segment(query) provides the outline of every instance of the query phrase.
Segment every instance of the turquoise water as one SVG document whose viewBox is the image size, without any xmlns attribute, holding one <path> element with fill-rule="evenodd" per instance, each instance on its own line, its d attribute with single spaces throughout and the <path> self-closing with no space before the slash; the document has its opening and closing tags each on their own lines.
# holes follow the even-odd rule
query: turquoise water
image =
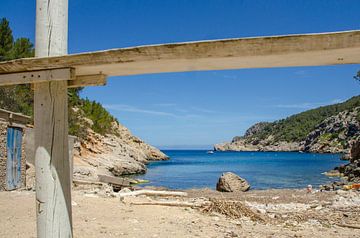
<svg viewBox="0 0 360 238">
<path fill-rule="evenodd" d="M 282 188 L 304 188 L 309 184 L 316 186 L 336 180 L 333 178 L 329 178 L 321 173 L 330 170 L 342 163 L 339 154 L 320 154 L 289 152 L 216 152 L 213 154 L 208 154 L 202 150 L 167 150 L 163 152 L 172 158 L 167 161 L 155 162 L 149 163 L 147 174 L 137 177 L 151 181 L 145 185 L 160 186 L 164 186 L 173 189 L 204 188 L 204 187 L 215 188 L 216 182 L 222 172 L 233 172 L 248 180 L 253 189 Z"/>
</svg>

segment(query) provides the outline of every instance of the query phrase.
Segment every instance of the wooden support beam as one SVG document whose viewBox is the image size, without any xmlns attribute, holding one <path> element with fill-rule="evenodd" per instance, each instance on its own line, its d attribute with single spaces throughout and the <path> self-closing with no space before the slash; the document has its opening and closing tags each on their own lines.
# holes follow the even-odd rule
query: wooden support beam
<svg viewBox="0 0 360 238">
<path fill-rule="evenodd" d="M 63 68 L 61 69 L 55 69 L 47 70 L 33 71 L 16 73 L 4 74 L 0 74 L 0 86 L 23 84 L 35 83 L 55 81 L 72 80 L 75 78 L 75 70 L 70 68 Z"/>
<path fill-rule="evenodd" d="M 68 88 L 72 88 L 90 86 L 102 86 L 106 85 L 107 81 L 107 76 L 103 74 L 97 74 L 93 75 L 86 75 L 78 76 L 74 79 L 76 80 L 68 81 Z"/>
<path fill-rule="evenodd" d="M 74 77 L 74 70 L 72 70 L 71 77 L 70 81 L 69 79 L 68 82 L 68 88 L 73 88 L 89 86 L 105 86 L 107 83 L 107 76 L 102 74 L 89 75 L 85 75 L 79 76 Z M 34 84 L 32 84 L 31 87 L 32 90 L 34 90 Z M 1 78 L 2 74 L 1 76 L 0 74 L 0 80 Z M 1 80 L 0 82 L 0 87 L 1 85 Z M 56 81 L 58 80 L 53 80 Z"/>
<path fill-rule="evenodd" d="M 46 58 L 32 59 L 21 59 L 5 62 L 0 62 L 0 74 L 11 72 L 22 72 L 27 70 L 71 67 L 76 68 L 76 75 L 87 75 L 103 73 L 108 76 L 134 75 L 155 73 L 212 70 L 256 68 L 333 65 L 346 64 L 360 64 L 360 30 L 349 31 L 314 34 L 306 34 L 275 36 L 240 38 L 204 41 L 179 43 L 142 46 L 117 49 Z"/>
<path fill-rule="evenodd" d="M 70 166 L 68 144 L 68 101 L 67 88 L 68 82 L 71 78 L 62 77 L 61 80 L 48 78 L 47 82 L 35 83 L 34 88 L 35 155 L 36 185 L 37 238 L 65 237 L 69 238 L 73 236 L 72 229 L 72 219 Z M 68 10 L 68 0 L 36 0 L 36 30 L 35 57 L 41 57 L 57 56 L 67 54 Z"/>
</svg>

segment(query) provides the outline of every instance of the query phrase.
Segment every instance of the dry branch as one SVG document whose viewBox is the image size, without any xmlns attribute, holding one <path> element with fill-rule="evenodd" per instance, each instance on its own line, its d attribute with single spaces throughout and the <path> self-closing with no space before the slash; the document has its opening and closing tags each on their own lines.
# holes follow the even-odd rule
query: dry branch
<svg viewBox="0 0 360 238">
<path fill-rule="evenodd" d="M 336 223 L 335 225 L 342 227 L 350 228 L 355 229 L 360 229 L 360 226 L 348 224 L 342 223 Z"/>
<path fill-rule="evenodd" d="M 139 191 L 135 191 L 123 193 L 119 193 L 119 197 L 136 196 L 140 195 L 155 196 L 173 196 L 186 197 L 187 195 L 187 193 L 186 192 L 170 191 L 163 191 L 145 190 L 137 190 Z"/>
<path fill-rule="evenodd" d="M 249 217 L 251 220 L 264 222 L 265 221 L 263 217 L 256 213 L 252 211 L 252 210 L 242 203 L 238 201 L 230 201 L 224 200 L 212 199 L 209 201 L 211 202 L 206 205 L 205 204 L 201 210 L 202 211 L 208 213 L 212 213 L 214 212 L 222 214 L 231 218 L 236 219 L 243 217 Z"/>
<path fill-rule="evenodd" d="M 170 201 L 150 201 L 148 202 L 133 202 L 129 204 L 134 205 L 156 205 L 165 206 L 182 207 L 199 207 L 203 206 L 201 204 L 197 204 L 188 202 Z"/>
</svg>

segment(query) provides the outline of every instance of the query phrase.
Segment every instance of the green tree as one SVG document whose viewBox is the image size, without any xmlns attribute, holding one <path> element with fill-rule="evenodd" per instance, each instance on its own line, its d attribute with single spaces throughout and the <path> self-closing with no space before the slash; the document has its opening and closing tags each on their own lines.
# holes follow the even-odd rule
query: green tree
<svg viewBox="0 0 360 238">
<path fill-rule="evenodd" d="M 9 21 L 5 18 L 2 18 L 0 22 L 0 61 L 28 57 L 34 57 L 34 52 L 33 45 L 28 38 L 19 38 L 14 42 L 12 31 L 9 25 Z M 11 111 L 20 112 L 27 115 L 32 115 L 33 95 L 31 90 L 30 85 L 18 85 L 14 86 L 0 87 L 0 107 Z"/>
<path fill-rule="evenodd" d="M 12 59 L 22 58 L 33 57 L 34 55 L 34 50 L 33 45 L 28 38 L 18 38 L 13 45 L 12 49 L 10 51 L 9 57 Z"/>
<path fill-rule="evenodd" d="M 12 31 L 9 25 L 9 21 L 5 18 L 2 18 L 0 22 L 0 61 L 8 59 L 8 55 L 10 52 L 13 46 L 13 41 L 14 41 L 12 33 Z"/>
</svg>

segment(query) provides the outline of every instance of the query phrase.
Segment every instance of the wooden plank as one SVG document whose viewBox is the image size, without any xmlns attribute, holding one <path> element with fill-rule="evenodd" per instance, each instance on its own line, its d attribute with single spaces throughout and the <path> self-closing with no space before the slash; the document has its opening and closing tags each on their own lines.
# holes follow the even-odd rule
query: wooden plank
<svg viewBox="0 0 360 238">
<path fill-rule="evenodd" d="M 115 177 L 106 175 L 98 175 L 99 181 L 101 182 L 110 184 L 115 185 L 121 187 L 130 187 L 131 185 L 130 181 L 128 179 L 124 178 Z"/>
<path fill-rule="evenodd" d="M 161 191 L 151 190 L 143 189 L 145 190 L 140 190 L 128 192 L 122 193 L 118 195 L 119 197 L 136 196 L 142 195 L 151 196 L 163 196 L 167 197 L 174 196 L 185 197 L 189 195 L 185 192 L 177 191 Z"/>
<path fill-rule="evenodd" d="M 37 227 L 37 237 L 41 238 L 56 237 L 72 237 L 72 219 L 70 166 L 68 144 L 68 118 L 67 81 L 71 78 L 64 78 L 63 81 L 56 81 L 37 83 L 34 86 L 34 105 L 35 139 L 36 197 Z M 36 32 L 35 53 L 36 57 L 44 57 L 67 54 L 67 36 L 68 0 L 36 0 Z"/>
<path fill-rule="evenodd" d="M 1 109 L 0 110 L 0 118 L 1 118 L 11 123 L 17 123 L 25 125 L 26 124 L 31 122 L 31 117 L 19 113 L 15 113 L 7 110 Z"/>
<path fill-rule="evenodd" d="M 12 85 L 17 84 L 21 84 L 38 83 L 43 82 L 56 81 L 71 80 L 75 78 L 75 70 L 70 68 L 65 68 L 61 69 L 55 69 L 35 71 L 24 72 L 16 73 L 4 74 L 0 74 L 0 86 Z"/>
<path fill-rule="evenodd" d="M 102 86 L 106 85 L 107 81 L 107 79 L 106 75 L 100 74 L 97 74 L 93 75 L 88 75 L 76 76 L 75 80 L 68 81 L 68 88 L 72 88 L 90 86 Z"/>
<path fill-rule="evenodd" d="M 100 186 L 104 185 L 104 183 L 96 181 L 81 180 L 75 179 L 73 181 L 74 184 L 79 185 L 95 185 Z"/>
<path fill-rule="evenodd" d="M 110 76 L 114 76 L 171 72 L 252 68 L 285 67 L 296 66 L 312 66 L 346 64 L 360 64 L 360 30 L 351 31 L 329 33 L 276 36 L 232 39 L 192 42 L 134 47 L 78 54 L 45 58 L 21 59 L 0 63 L 0 74 L 15 72 L 23 72 L 31 70 L 38 70 L 69 67 L 76 68 L 76 75 L 104 74 Z"/>
</svg>

